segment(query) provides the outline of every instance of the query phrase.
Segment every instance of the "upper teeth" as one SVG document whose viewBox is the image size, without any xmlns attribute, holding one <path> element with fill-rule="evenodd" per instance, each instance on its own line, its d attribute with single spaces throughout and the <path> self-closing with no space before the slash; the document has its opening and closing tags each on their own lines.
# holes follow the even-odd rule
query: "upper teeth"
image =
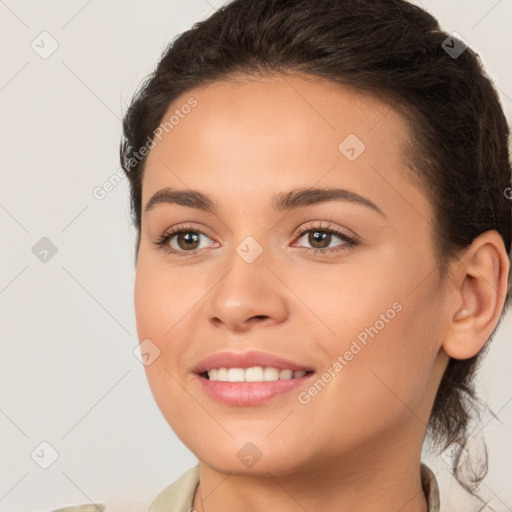
<svg viewBox="0 0 512 512">
<path fill-rule="evenodd" d="M 290 369 L 280 369 L 273 367 L 265 367 L 257 366 L 244 369 L 245 368 L 226 368 L 212 369 L 207 372 L 210 380 L 214 381 L 237 382 L 249 382 L 268 381 L 283 380 L 295 378 L 299 378 L 306 374 L 306 371 L 300 370 L 294 371 Z"/>
</svg>

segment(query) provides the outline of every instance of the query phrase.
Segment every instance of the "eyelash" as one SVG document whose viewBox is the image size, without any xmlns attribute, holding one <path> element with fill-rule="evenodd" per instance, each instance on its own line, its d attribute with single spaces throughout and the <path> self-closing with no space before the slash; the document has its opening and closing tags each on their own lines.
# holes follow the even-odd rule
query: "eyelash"
<svg viewBox="0 0 512 512">
<path fill-rule="evenodd" d="M 348 250 L 359 244 L 357 239 L 348 235 L 341 231 L 329 227 L 320 225 L 312 226 L 307 223 L 299 232 L 296 236 L 296 239 L 300 239 L 306 232 L 315 231 L 331 234 L 340 238 L 345 242 L 341 247 L 322 249 L 317 249 L 304 247 L 300 248 L 307 252 L 315 254 L 319 253 L 336 253 Z M 178 256 L 192 256 L 198 253 L 202 249 L 196 249 L 191 251 L 175 250 L 166 245 L 175 235 L 187 232 L 199 233 L 209 238 L 207 234 L 191 225 L 179 225 L 165 232 L 154 244 L 158 249 L 164 249 L 169 253 Z"/>
</svg>

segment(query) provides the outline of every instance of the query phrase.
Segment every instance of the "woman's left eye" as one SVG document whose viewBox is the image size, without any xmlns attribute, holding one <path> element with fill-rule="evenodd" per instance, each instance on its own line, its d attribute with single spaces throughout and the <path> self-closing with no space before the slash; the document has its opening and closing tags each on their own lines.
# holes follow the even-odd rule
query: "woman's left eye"
<svg viewBox="0 0 512 512">
<path fill-rule="evenodd" d="M 359 243 L 356 238 L 347 234 L 332 228 L 319 226 L 313 227 L 305 226 L 295 238 L 297 240 L 307 237 L 307 241 L 313 248 L 302 247 L 306 252 L 321 253 L 331 253 L 349 249 L 355 246 Z M 213 246 L 214 242 L 207 243 L 200 247 L 200 237 L 203 236 L 209 238 L 205 233 L 191 226 L 180 226 L 167 232 L 158 239 L 154 244 L 159 248 L 166 248 L 169 253 L 179 256 L 190 256 L 196 254 L 200 249 Z M 331 242 L 336 238 L 340 239 L 342 243 L 334 247 L 331 246 Z M 177 246 L 173 247 L 174 242 Z"/>
<path fill-rule="evenodd" d="M 308 251 L 313 251 L 315 254 L 319 252 L 327 253 L 331 253 L 349 249 L 358 244 L 357 239 L 347 234 L 332 228 L 318 226 L 313 228 L 304 228 L 299 235 L 298 241 L 299 240 L 307 236 L 307 242 L 314 247 L 312 248 L 304 248 Z M 343 242 L 334 247 L 331 246 L 331 242 L 337 238 Z"/>
</svg>

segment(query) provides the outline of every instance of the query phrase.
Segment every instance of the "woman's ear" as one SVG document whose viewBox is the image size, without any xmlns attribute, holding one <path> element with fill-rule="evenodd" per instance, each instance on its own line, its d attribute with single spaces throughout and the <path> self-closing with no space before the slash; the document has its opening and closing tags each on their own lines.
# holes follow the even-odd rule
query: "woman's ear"
<svg viewBox="0 0 512 512">
<path fill-rule="evenodd" d="M 497 324 L 504 305 L 507 291 L 509 267 L 509 258 L 502 239 L 496 230 L 493 230 L 480 234 L 453 265 L 451 285 L 453 294 L 449 303 L 450 309 L 447 326 L 443 342 L 443 349 L 451 357 L 457 359 L 465 359 L 473 357 L 481 350 Z"/>
</svg>

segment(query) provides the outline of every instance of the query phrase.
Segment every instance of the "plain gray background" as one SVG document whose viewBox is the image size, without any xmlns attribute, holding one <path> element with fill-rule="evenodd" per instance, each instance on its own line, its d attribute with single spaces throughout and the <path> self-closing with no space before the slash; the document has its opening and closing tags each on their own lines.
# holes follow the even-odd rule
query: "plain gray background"
<svg viewBox="0 0 512 512">
<path fill-rule="evenodd" d="M 1 341 L 0 394 L 0 510 L 9 512 L 48 511 L 62 506 L 96 502 L 105 503 L 107 512 L 144 512 L 158 493 L 197 461 L 175 436 L 155 404 L 142 365 L 133 353 L 138 346 L 133 305 L 135 231 L 130 224 L 127 181 L 124 177 L 100 200 L 93 192 L 121 175 L 118 159 L 121 120 L 130 97 L 142 79 L 152 70 L 169 41 L 224 2 L 211 0 L 154 0 L 150 2 L 111 0 L 56 0 L 52 2 L 0 0 L 0 138 L 2 150 L 0 200 L 1 251 L 0 288 Z M 496 416 L 485 410 L 483 418 L 485 438 L 489 447 L 490 471 L 481 490 L 496 511 L 512 511 L 512 378 L 510 373 L 512 322 L 509 316 L 491 347 L 478 380 L 482 397 Z M 512 63 L 511 53 L 512 0 L 449 1 L 427 0 L 418 3 L 435 15 L 446 30 L 459 33 L 479 53 L 499 91 L 509 122 L 512 118 Z M 467 510 L 443 457 L 424 456 L 437 475 L 441 488 L 442 511 Z"/>
</svg>

